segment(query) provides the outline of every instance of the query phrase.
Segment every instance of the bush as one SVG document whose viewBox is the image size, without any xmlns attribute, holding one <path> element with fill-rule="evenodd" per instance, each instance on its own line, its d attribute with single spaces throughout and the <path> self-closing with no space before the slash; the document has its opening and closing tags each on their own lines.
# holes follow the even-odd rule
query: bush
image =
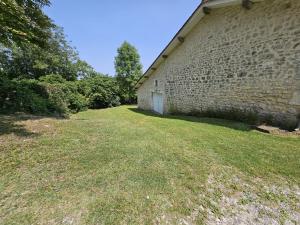
<svg viewBox="0 0 300 225">
<path fill-rule="evenodd" d="M 61 79 L 58 84 L 54 82 L 48 83 L 43 80 L 42 81 L 25 79 L 21 80 L 10 80 L 3 78 L 0 81 L 0 106 L 2 112 L 24 112 L 34 114 L 43 114 L 41 115 L 49 114 L 61 116 L 64 116 L 70 112 L 77 112 L 86 109 L 87 103 L 86 99 L 81 95 L 75 91 L 73 84 L 68 85 L 68 83 L 61 83 Z"/>
<path fill-rule="evenodd" d="M 78 88 L 78 83 L 71 81 L 67 81 L 58 75 L 49 75 L 40 79 L 47 87 L 50 102 L 52 103 L 52 109 L 60 114 L 65 114 L 70 112 L 75 113 L 86 110 L 88 107 L 88 102 L 86 97 L 79 93 Z"/>
<path fill-rule="evenodd" d="M 51 115 L 52 114 L 63 116 L 67 115 L 69 111 L 68 108 L 67 94 L 63 91 L 62 85 L 58 84 L 50 84 L 44 83 L 43 85 L 45 86 L 47 91 L 48 97 L 48 111 Z"/>
<path fill-rule="evenodd" d="M 119 106 L 120 104 L 120 98 L 117 96 L 112 96 L 114 95 L 108 96 L 102 94 L 104 93 L 93 93 L 95 94 L 91 94 L 89 98 L 89 104 L 90 108 L 95 109 L 99 109 L 103 108 Z"/>
<path fill-rule="evenodd" d="M 48 75 L 36 80 L 31 79 L 14 80 L 10 80 L 4 76 L 0 77 L 0 111 L 5 112 L 23 112 L 35 114 L 48 114 L 60 116 L 64 116 L 71 112 L 72 113 L 76 113 L 85 110 L 89 107 L 95 109 L 118 106 L 120 103 L 120 99 L 118 95 L 118 87 L 114 78 L 111 77 L 98 75 L 78 81 L 67 81 L 59 75 Z"/>
<path fill-rule="evenodd" d="M 45 97 L 47 94 L 44 87 L 37 82 L 39 81 L 33 80 L 15 80 L 11 81 L 7 79 L 3 78 L 0 81 L 0 106 L 2 112 L 12 112 L 19 111 L 26 112 L 34 114 L 44 114 L 48 112 L 48 105 L 47 101 Z"/>
<path fill-rule="evenodd" d="M 111 77 L 100 75 L 96 75 L 91 77 L 90 77 L 80 81 L 79 83 L 80 89 L 82 94 L 86 95 L 88 97 L 89 105 L 90 108 L 97 109 L 111 107 L 119 106 L 120 104 L 120 98 L 118 94 L 119 91 L 117 83 L 115 79 Z"/>
<path fill-rule="evenodd" d="M 79 86 L 77 81 L 66 81 L 62 76 L 54 74 L 50 75 L 49 75 L 39 78 L 41 79 L 39 80 L 49 87 L 48 88 L 49 96 L 52 103 L 54 103 L 54 106 L 59 106 L 56 109 L 56 111 L 62 110 L 61 111 L 60 113 L 65 113 L 70 112 L 75 113 L 86 110 L 88 107 L 88 102 L 86 97 L 79 93 Z"/>
<path fill-rule="evenodd" d="M 87 110 L 88 106 L 88 102 L 86 98 L 82 95 L 78 93 L 70 93 L 68 96 L 68 103 L 69 103 L 68 107 L 73 113 L 77 113 L 81 111 Z"/>
</svg>

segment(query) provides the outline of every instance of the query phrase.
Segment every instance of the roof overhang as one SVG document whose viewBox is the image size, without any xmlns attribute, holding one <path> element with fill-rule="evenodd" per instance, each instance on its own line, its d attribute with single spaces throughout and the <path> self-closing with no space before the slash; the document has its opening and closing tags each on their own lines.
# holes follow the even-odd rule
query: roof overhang
<svg viewBox="0 0 300 225">
<path fill-rule="evenodd" d="M 211 10 L 224 7 L 236 5 L 243 5 L 248 2 L 250 4 L 265 1 L 263 0 L 211 0 L 204 3 L 202 2 L 182 27 L 177 33 L 166 47 L 155 60 L 153 63 L 138 81 L 135 86 L 137 90 L 154 72 L 158 68 L 162 62 L 166 60 L 173 50 L 184 42 L 184 39 L 188 34 L 199 22 L 205 15 L 210 13 Z"/>
</svg>

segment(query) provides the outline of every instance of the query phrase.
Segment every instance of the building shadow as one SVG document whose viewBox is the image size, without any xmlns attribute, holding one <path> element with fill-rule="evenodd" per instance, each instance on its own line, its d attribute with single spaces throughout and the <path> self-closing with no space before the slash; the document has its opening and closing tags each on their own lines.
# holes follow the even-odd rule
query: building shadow
<svg viewBox="0 0 300 225">
<path fill-rule="evenodd" d="M 253 130 L 253 126 L 240 122 L 222 119 L 216 118 L 198 117 L 194 116 L 182 115 L 163 115 L 157 114 L 151 111 L 148 111 L 136 108 L 128 107 L 128 111 L 129 110 L 135 113 L 141 114 L 145 116 L 163 118 L 173 120 L 183 120 L 189 122 L 199 123 L 203 123 L 217 126 L 224 127 L 241 131 L 249 131 Z"/>
</svg>

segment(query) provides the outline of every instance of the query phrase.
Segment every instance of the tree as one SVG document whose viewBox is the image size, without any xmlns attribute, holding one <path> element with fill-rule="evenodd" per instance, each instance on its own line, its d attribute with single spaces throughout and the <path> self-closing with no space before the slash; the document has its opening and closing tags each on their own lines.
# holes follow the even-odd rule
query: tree
<svg viewBox="0 0 300 225">
<path fill-rule="evenodd" d="M 51 5 L 49 0 L 0 0 L 0 42 L 6 46 L 10 46 L 14 43 L 20 47 L 23 43 L 31 43 L 43 48 L 46 48 L 48 39 L 51 35 L 51 27 L 53 27 L 53 24 L 50 18 L 43 13 L 42 7 Z"/>
<path fill-rule="evenodd" d="M 117 51 L 118 55 L 115 58 L 115 62 L 116 78 L 119 86 L 120 92 L 121 102 L 127 104 L 127 103 L 131 104 L 136 102 L 136 96 L 135 92 L 134 87 L 136 83 L 142 74 L 142 66 L 140 62 L 140 57 L 136 48 L 129 43 L 125 41 Z"/>
<path fill-rule="evenodd" d="M 43 49 L 31 43 L 23 43 L 19 46 L 13 43 L 10 48 L 6 48 L 0 45 L 0 65 L 9 77 L 11 79 L 15 78 L 34 79 L 38 79 L 39 77 L 51 74 L 59 74 L 67 80 L 76 80 L 79 75 L 85 74 L 91 69 L 87 64 L 82 62 L 79 58 L 76 50 L 70 46 L 66 39 L 62 28 L 56 26 L 51 29 L 51 35 L 48 40 L 49 46 L 47 49 Z"/>
<path fill-rule="evenodd" d="M 78 79 L 82 79 L 92 77 L 97 74 L 97 73 L 92 66 L 87 63 L 86 61 L 82 60 L 78 60 L 74 66 L 75 66 L 75 70 L 77 71 L 77 75 Z"/>
</svg>

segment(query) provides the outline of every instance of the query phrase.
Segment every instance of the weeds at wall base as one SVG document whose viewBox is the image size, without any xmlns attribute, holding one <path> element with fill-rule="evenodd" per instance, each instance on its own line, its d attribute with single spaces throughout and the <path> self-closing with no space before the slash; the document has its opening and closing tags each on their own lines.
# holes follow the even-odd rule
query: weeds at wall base
<svg viewBox="0 0 300 225">
<path fill-rule="evenodd" d="M 255 111 L 237 109 L 231 108 L 233 109 L 223 110 L 210 109 L 202 111 L 193 110 L 187 113 L 183 113 L 178 111 L 179 110 L 174 110 L 174 106 L 169 114 L 176 115 L 183 115 L 199 117 L 216 118 L 224 119 L 246 123 L 250 125 L 259 125 L 263 124 L 278 127 L 282 129 L 290 131 L 294 131 L 297 127 L 299 122 L 299 118 L 276 117 L 271 114 L 262 114 Z"/>
</svg>

